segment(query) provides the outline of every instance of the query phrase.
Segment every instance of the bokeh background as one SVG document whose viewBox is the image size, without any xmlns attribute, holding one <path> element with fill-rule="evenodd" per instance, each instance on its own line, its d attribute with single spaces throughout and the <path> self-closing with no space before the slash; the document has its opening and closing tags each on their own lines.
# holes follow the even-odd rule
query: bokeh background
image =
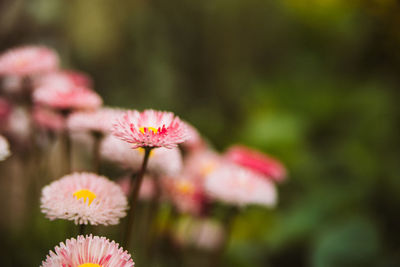
<svg viewBox="0 0 400 267">
<path fill-rule="evenodd" d="M 282 160 L 289 170 L 289 179 L 279 187 L 279 205 L 273 210 L 251 208 L 244 211 L 235 223 L 232 239 L 225 256 L 225 266 L 281 266 L 349 267 L 360 266 L 400 266 L 400 167 L 399 156 L 400 110 L 398 102 L 400 95 L 400 4 L 395 0 L 174 0 L 25 0 L 2 0 L 0 4 L 0 50 L 23 44 L 44 44 L 54 48 L 61 54 L 64 67 L 82 70 L 93 76 L 95 87 L 108 105 L 139 109 L 152 108 L 173 111 L 194 125 L 221 151 L 231 144 L 240 143 L 262 150 Z M 2 266 L 38 266 L 50 249 L 65 237 L 57 231 L 64 226 L 39 217 L 33 226 L 15 223 L 12 208 L 6 208 L 2 215 L 1 240 Z"/>
</svg>

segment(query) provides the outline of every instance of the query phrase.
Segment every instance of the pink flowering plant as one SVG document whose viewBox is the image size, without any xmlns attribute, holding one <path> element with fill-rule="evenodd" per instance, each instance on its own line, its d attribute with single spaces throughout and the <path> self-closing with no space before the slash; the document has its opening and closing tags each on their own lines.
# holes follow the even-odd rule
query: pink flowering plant
<svg viewBox="0 0 400 267">
<path fill-rule="evenodd" d="M 23 181 L 31 191 L 23 199 L 35 206 L 31 210 L 39 209 L 49 225 L 61 225 L 57 236 L 63 236 L 64 243 L 60 243 L 43 258 L 42 267 L 132 267 L 136 261 L 143 266 L 152 266 L 152 262 L 171 252 L 178 259 L 185 259 L 186 248 L 191 247 L 207 252 L 209 256 L 209 266 L 219 266 L 222 254 L 230 239 L 231 231 L 238 214 L 253 206 L 265 209 L 275 208 L 278 204 L 278 190 L 276 182 L 282 182 L 288 175 L 283 163 L 259 151 L 239 145 L 231 147 L 224 153 L 220 153 L 203 136 L 199 129 L 172 112 L 147 109 L 140 111 L 136 109 L 104 106 L 102 97 L 95 91 L 93 79 L 80 71 L 60 69 L 58 56 L 53 49 L 40 46 L 27 46 L 6 51 L 0 57 L 0 77 L 3 81 L 0 100 L 0 164 L 5 166 L 9 164 L 14 173 L 23 173 L 14 181 Z M 13 96 L 10 88 L 23 93 L 25 102 Z M 116 242 L 96 234 L 109 236 L 121 243 L 122 247 Z M 25 90 L 28 80 L 29 90 Z"/>
<path fill-rule="evenodd" d="M 172 148 L 185 141 L 188 139 L 187 126 L 176 116 L 171 112 L 167 112 L 152 110 L 145 110 L 141 112 L 135 110 L 126 112 L 121 118 L 119 118 L 114 126 L 114 135 L 122 140 L 132 144 L 132 148 L 155 148 L 159 147 Z"/>
</svg>

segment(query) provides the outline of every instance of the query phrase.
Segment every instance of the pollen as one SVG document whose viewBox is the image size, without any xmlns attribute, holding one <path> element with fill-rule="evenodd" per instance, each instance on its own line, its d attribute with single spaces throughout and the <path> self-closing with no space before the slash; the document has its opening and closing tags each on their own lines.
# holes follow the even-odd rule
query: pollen
<svg viewBox="0 0 400 267">
<path fill-rule="evenodd" d="M 84 198 L 85 203 L 87 198 L 88 200 L 88 205 L 90 205 L 96 197 L 96 194 L 91 191 L 87 189 L 81 189 L 83 190 L 79 190 L 73 193 L 73 197 L 74 195 L 78 200 L 82 198 Z M 100 266 L 96 264 L 94 265 L 79 265 L 85 267 L 96 266 Z M 91 264 L 90 262 L 89 264 Z"/>
<path fill-rule="evenodd" d="M 147 130 L 147 132 L 150 131 L 151 131 L 155 134 L 157 134 L 158 131 L 159 130 L 153 127 L 140 127 L 139 130 L 144 134 Z"/>
<path fill-rule="evenodd" d="M 86 264 L 82 264 L 77 267 L 103 267 L 101 265 L 92 263 L 84 263 Z"/>
</svg>

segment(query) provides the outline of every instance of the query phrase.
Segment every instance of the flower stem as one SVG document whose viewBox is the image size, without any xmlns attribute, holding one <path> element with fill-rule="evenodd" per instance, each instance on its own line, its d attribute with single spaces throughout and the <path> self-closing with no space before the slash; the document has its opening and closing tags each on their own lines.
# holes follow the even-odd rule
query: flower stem
<svg viewBox="0 0 400 267">
<path fill-rule="evenodd" d="M 227 248 L 231 239 L 234 222 L 239 212 L 238 208 L 234 206 L 230 206 L 232 207 L 228 207 L 223 219 L 222 218 L 222 222 L 224 225 L 225 231 L 225 235 L 223 240 L 219 247 L 219 249 L 218 247 L 214 253 L 214 254 L 211 265 L 213 267 L 221 266 L 221 262 L 223 257 L 223 255 Z"/>
<path fill-rule="evenodd" d="M 78 235 L 84 235 L 85 233 L 86 225 L 84 224 L 79 224 L 78 228 L 79 226 Z"/>
<path fill-rule="evenodd" d="M 65 173 L 67 174 L 71 173 L 72 168 L 72 164 L 71 162 L 72 158 L 71 151 L 71 140 L 70 135 L 68 129 L 64 129 L 63 134 L 64 147 L 65 163 Z"/>
<path fill-rule="evenodd" d="M 93 170 L 94 172 L 99 174 L 100 172 L 100 146 L 102 139 L 102 135 L 101 133 L 93 132 L 93 137 L 94 141 L 93 148 Z"/>
<path fill-rule="evenodd" d="M 133 189 L 133 190 L 130 197 L 129 202 L 130 209 L 128 213 L 128 221 L 127 221 L 125 233 L 124 238 L 124 247 L 125 249 L 129 249 L 131 239 L 131 235 L 134 221 L 135 213 L 135 209 L 140 189 L 143 179 L 144 175 L 147 165 L 150 154 L 152 148 L 148 147 L 146 147 L 144 156 L 141 168 L 138 174 L 137 175 L 135 180 L 133 180 L 133 176 L 131 176 L 131 185 L 134 184 Z"/>
<path fill-rule="evenodd" d="M 72 146 L 70 133 L 66 123 L 68 117 L 72 110 L 66 109 L 62 110 L 61 111 L 61 115 L 63 116 L 64 122 L 64 129 L 62 133 L 62 135 L 64 143 L 65 162 L 65 170 L 66 174 L 67 174 L 71 173 L 72 169 Z"/>
</svg>

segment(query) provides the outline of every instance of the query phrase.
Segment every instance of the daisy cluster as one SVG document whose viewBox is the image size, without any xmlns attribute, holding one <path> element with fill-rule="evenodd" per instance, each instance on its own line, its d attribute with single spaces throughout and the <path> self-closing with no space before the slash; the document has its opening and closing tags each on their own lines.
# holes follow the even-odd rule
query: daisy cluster
<svg viewBox="0 0 400 267">
<path fill-rule="evenodd" d="M 107 225 L 113 225 L 118 224 L 120 218 L 126 216 L 127 204 L 127 200 L 120 187 L 115 182 L 111 181 L 105 177 L 90 173 L 75 173 L 67 175 L 45 187 L 42 189 L 41 206 L 42 211 L 50 220 L 59 219 L 73 220 L 77 224 L 89 224 L 96 225 L 100 224 Z"/>
<path fill-rule="evenodd" d="M 79 225 L 117 225 L 128 212 L 132 212 L 129 202 L 133 191 L 138 192 L 140 201 L 161 202 L 168 203 L 177 214 L 189 215 L 199 221 L 190 225 L 188 236 L 182 236 L 179 224 L 175 231 L 178 244 L 187 243 L 212 250 L 224 241 L 223 226 L 212 218 L 213 208 L 221 204 L 231 207 L 244 207 L 251 205 L 273 208 L 278 202 L 277 184 L 285 180 L 287 173 L 283 164 L 278 160 L 260 151 L 240 145 L 231 146 L 223 153 L 216 151 L 195 127 L 172 112 L 147 109 L 142 111 L 115 107 L 104 107 L 102 97 L 93 89 L 94 84 L 91 78 L 82 72 L 62 69 L 59 64 L 59 56 L 52 49 L 40 46 L 26 46 L 7 51 L 0 55 L 0 70 L 2 95 L 0 99 L 0 133 L 6 137 L 0 136 L 0 161 L 10 156 L 10 148 L 16 147 L 37 141 L 52 136 L 75 134 L 86 135 L 87 147 L 93 146 L 93 158 L 100 160 L 102 164 L 117 169 L 122 175 L 118 182 L 94 172 L 74 172 L 64 175 L 43 188 L 41 194 L 41 211 L 50 220 L 60 219 L 72 221 Z M 42 266 L 134 266 L 129 254 L 112 241 L 105 238 L 90 235 L 69 239 L 50 252 Z M 144 174 L 144 179 L 134 187 L 132 181 L 142 179 Z M 38 133 L 44 135 L 37 138 Z M 10 139 L 10 144 L 5 137 Z"/>
<path fill-rule="evenodd" d="M 69 267 L 88 266 L 95 267 L 93 266 L 110 267 L 133 267 L 134 263 L 129 253 L 125 251 L 116 243 L 104 237 L 94 236 L 90 235 L 86 236 L 81 235 L 76 238 L 67 239 L 64 244 L 63 242 L 56 246 L 54 250 L 50 252 L 45 261 L 42 262 L 41 267 L 58 267 L 62 266 Z"/>
</svg>

